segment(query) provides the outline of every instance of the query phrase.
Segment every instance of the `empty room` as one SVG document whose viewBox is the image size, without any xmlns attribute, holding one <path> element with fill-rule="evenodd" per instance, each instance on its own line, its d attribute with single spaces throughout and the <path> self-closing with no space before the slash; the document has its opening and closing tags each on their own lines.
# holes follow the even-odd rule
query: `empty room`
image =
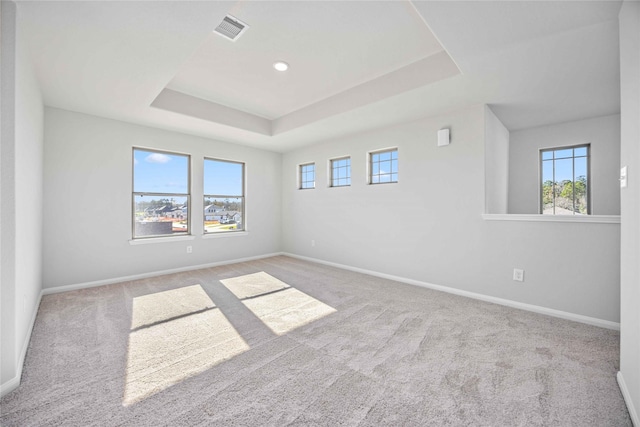
<svg viewBox="0 0 640 427">
<path fill-rule="evenodd" d="M 0 301 L 0 426 L 640 426 L 640 2 L 633 0 L 579 1 L 61 1 L 1 0 Z"/>
</svg>

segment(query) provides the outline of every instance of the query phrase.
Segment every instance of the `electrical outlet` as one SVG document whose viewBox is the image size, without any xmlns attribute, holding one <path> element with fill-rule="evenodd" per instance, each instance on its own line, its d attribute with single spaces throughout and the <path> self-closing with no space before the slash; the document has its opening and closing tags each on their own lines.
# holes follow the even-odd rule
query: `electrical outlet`
<svg viewBox="0 0 640 427">
<path fill-rule="evenodd" d="M 192 246 L 187 246 L 186 248 L 186 252 L 188 253 L 192 253 L 193 249 Z"/>
<path fill-rule="evenodd" d="M 315 247 L 315 240 L 311 240 L 311 246 L 314 247 Z"/>
<path fill-rule="evenodd" d="M 520 269 L 514 269 L 513 272 L 513 280 L 516 281 L 523 282 L 524 280 L 524 270 Z"/>
</svg>

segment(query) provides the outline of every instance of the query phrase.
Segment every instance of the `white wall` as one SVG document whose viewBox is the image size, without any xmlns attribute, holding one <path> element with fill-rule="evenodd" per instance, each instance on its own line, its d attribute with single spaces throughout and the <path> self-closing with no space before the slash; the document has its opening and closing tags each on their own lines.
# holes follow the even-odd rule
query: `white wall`
<svg viewBox="0 0 640 427">
<path fill-rule="evenodd" d="M 43 143 L 43 105 L 40 90 L 25 45 L 25 39 L 20 22 L 20 8 L 9 2 L 2 2 L 2 212 L 2 365 L 1 374 L 2 394 L 16 387 L 19 383 L 25 353 L 42 286 L 42 257 Z"/>
<path fill-rule="evenodd" d="M 539 214 L 539 149 L 591 143 L 591 191 L 592 215 L 620 215 L 620 197 L 618 179 L 620 148 L 620 115 L 612 115 L 510 132 L 509 169 L 509 214 Z"/>
<path fill-rule="evenodd" d="M 264 255 L 280 251 L 281 243 L 281 154 L 96 117 L 52 108 L 45 108 L 45 176 L 44 288 L 76 285 L 136 275 Z M 197 236 L 190 241 L 176 240 L 131 246 L 132 146 L 153 148 L 190 154 L 192 162 L 192 233 Z M 214 157 L 245 162 L 247 178 L 246 201 L 247 233 L 203 238 L 201 230 L 203 211 L 202 188 L 203 157 Z M 193 246 L 193 253 L 186 254 L 186 245 Z"/>
<path fill-rule="evenodd" d="M 627 403 L 636 425 L 640 425 L 640 254 L 640 3 L 633 1 L 624 1 L 620 13 L 621 100 L 621 164 L 628 166 L 628 187 L 620 191 L 621 197 L 621 349 L 620 379 Z"/>
<path fill-rule="evenodd" d="M 587 316 L 613 322 L 619 322 L 619 224 L 486 221 L 481 218 L 485 207 L 485 153 L 484 149 L 485 111 L 482 105 L 458 112 L 377 130 L 304 148 L 284 154 L 283 162 L 283 245 L 286 252 L 368 270 Z M 367 150 L 398 146 L 399 180 L 398 184 L 366 185 Z M 327 158 L 352 155 L 352 186 L 344 188 L 328 188 Z M 316 190 L 298 190 L 296 186 L 297 164 L 316 161 L 317 169 Z M 450 146 L 437 147 L 437 130 L 450 126 L 452 138 Z M 525 283 L 512 282 L 513 267 L 525 268 Z"/>
<path fill-rule="evenodd" d="M 487 105 L 485 108 L 485 172 L 485 213 L 498 214 L 506 214 L 508 205 L 509 161 L 509 147 L 510 135 L 509 131 Z"/>
</svg>

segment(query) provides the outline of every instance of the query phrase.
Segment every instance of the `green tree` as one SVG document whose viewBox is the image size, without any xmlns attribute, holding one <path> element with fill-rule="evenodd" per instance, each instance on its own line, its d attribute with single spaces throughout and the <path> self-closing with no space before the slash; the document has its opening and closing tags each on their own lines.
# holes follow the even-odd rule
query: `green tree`
<svg viewBox="0 0 640 427">
<path fill-rule="evenodd" d="M 549 205 L 553 203 L 554 195 L 554 182 L 550 180 L 548 180 L 543 183 L 543 189 L 542 193 L 543 199 L 543 205 Z"/>
</svg>

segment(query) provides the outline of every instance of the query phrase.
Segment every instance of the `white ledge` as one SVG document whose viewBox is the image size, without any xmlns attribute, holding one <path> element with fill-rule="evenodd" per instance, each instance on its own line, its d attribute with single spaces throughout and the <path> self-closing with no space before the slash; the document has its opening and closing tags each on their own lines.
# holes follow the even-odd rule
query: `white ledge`
<svg viewBox="0 0 640 427">
<path fill-rule="evenodd" d="M 245 231 L 233 231 L 229 232 L 212 232 L 201 235 L 203 239 L 220 238 L 230 237 L 235 236 L 247 236 L 249 232 Z"/>
<path fill-rule="evenodd" d="M 139 245 L 150 244 L 171 242 L 180 241 L 194 240 L 196 236 L 192 235 L 179 235 L 175 236 L 160 237 L 142 238 L 129 240 L 129 245 Z"/>
<path fill-rule="evenodd" d="M 559 222 L 582 223 L 597 223 L 620 224 L 620 215 L 553 215 L 531 214 L 482 214 L 482 219 L 490 221 L 519 221 L 542 222 Z"/>
</svg>

